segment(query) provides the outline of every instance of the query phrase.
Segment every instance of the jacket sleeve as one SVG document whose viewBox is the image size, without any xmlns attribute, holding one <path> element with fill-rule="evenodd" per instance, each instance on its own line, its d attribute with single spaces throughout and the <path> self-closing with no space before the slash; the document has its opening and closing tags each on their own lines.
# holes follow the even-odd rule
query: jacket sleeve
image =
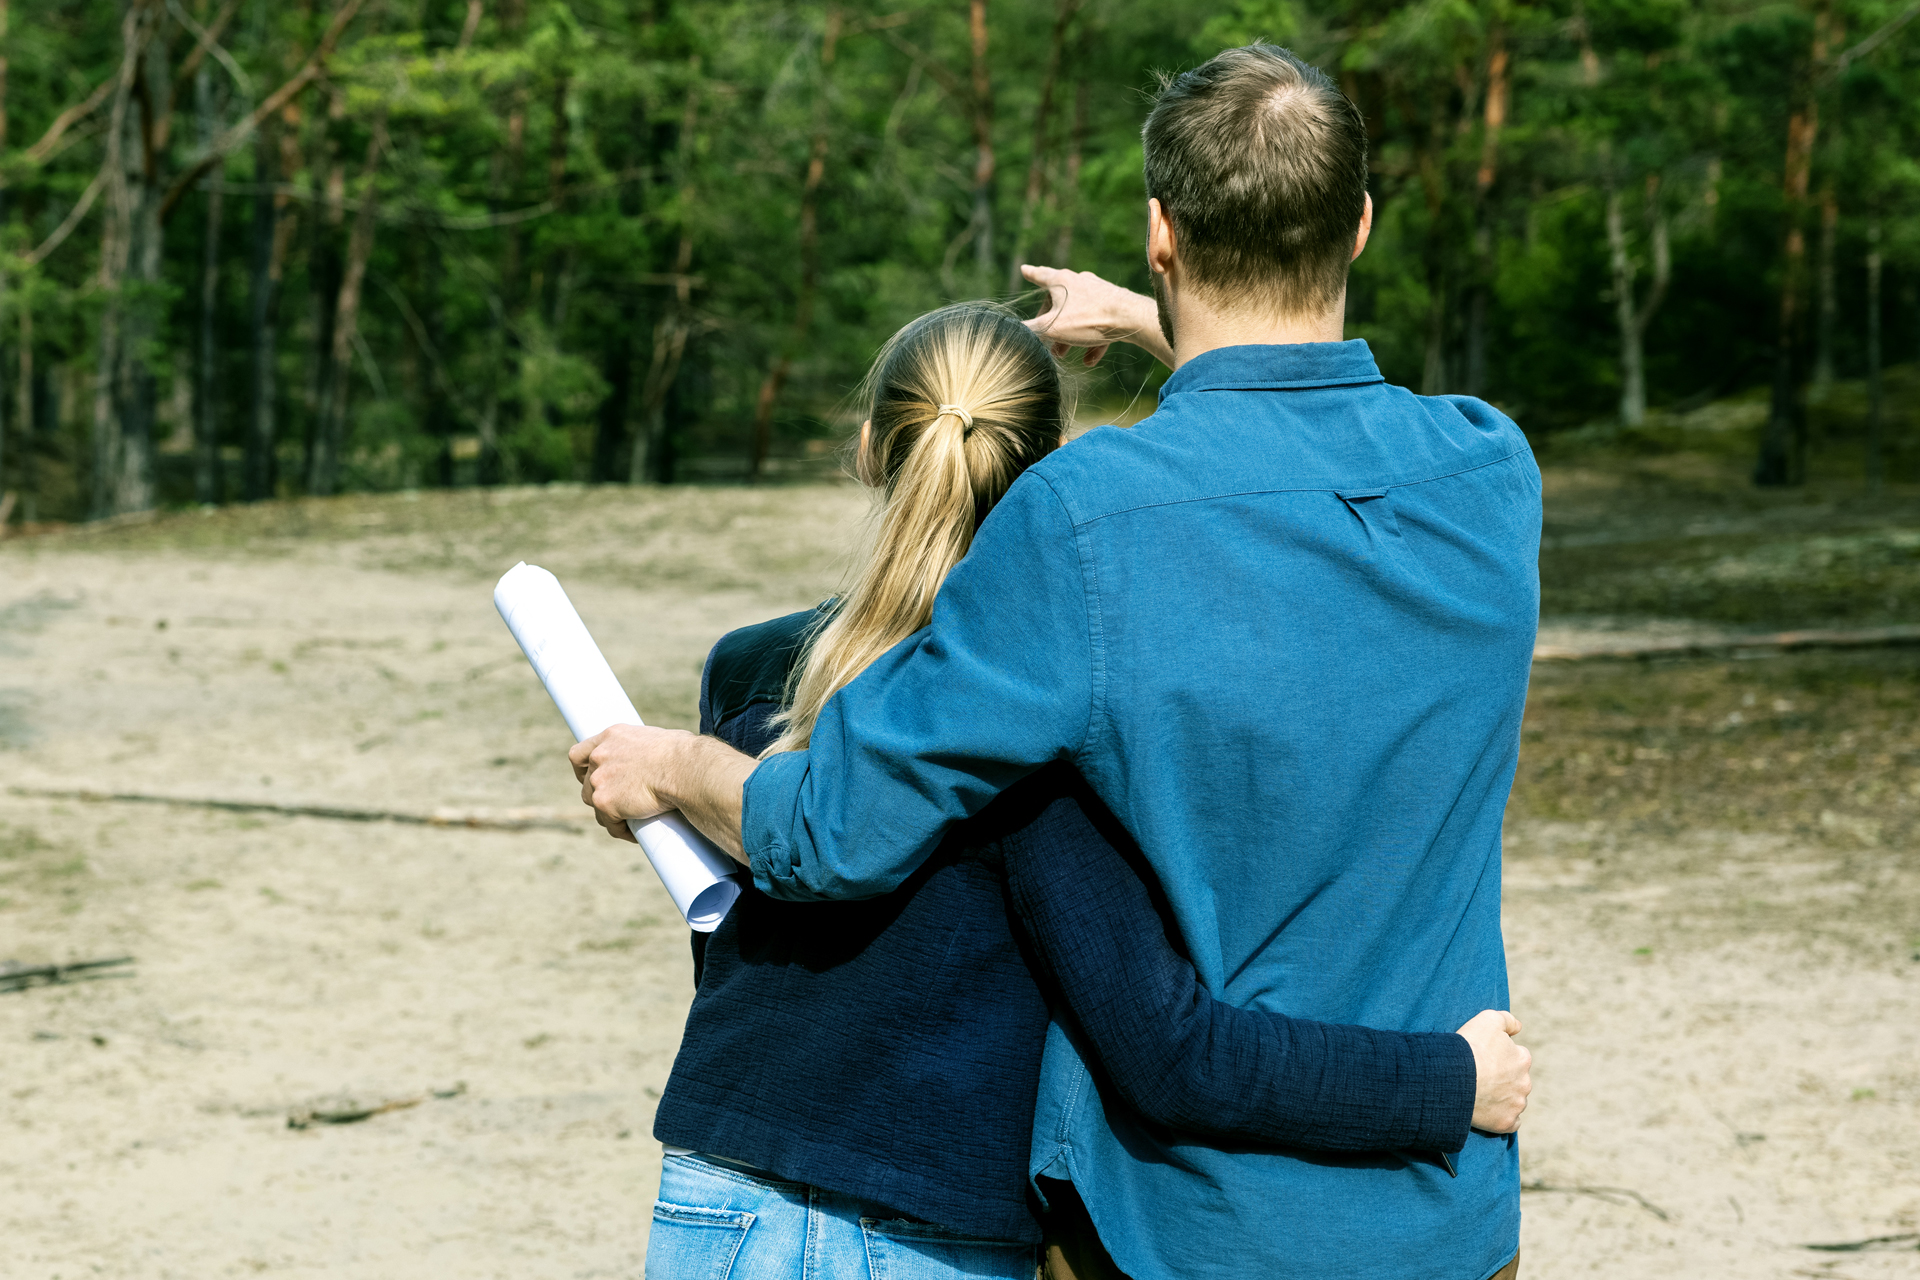
<svg viewBox="0 0 1920 1280">
<path fill-rule="evenodd" d="M 1102 1069 L 1127 1103 L 1151 1122 L 1207 1138 L 1249 1140 L 1322 1151 L 1460 1151 L 1468 1134 L 1477 1079 L 1470 1045 L 1455 1033 L 1407 1033 L 1322 1023 L 1228 1005 L 1213 998 L 1168 937 L 1168 926 L 1155 904 L 1126 834 L 1090 793 L 1075 793 L 1051 802 L 1003 838 L 1011 902 L 1041 966 L 1089 1043 Z"/>
<path fill-rule="evenodd" d="M 774 756 L 760 764 L 744 786 L 742 836 L 757 887 L 772 897 L 793 900 L 866 898 L 890 892 L 925 862 L 947 825 L 975 814 L 1015 781 L 1050 761 L 1072 756 L 1085 741 L 1094 700 L 1095 641 L 1074 527 L 1045 478 L 1030 471 L 1018 479 L 982 526 L 967 557 L 948 575 L 935 603 L 931 624 L 894 647 L 826 703 L 806 750 Z"/>
</svg>

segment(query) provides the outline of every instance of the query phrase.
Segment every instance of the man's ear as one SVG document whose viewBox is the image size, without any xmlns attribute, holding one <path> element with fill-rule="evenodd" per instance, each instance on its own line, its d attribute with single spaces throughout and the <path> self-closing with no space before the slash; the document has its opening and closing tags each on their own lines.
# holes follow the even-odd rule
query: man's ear
<svg viewBox="0 0 1920 1280">
<path fill-rule="evenodd" d="M 1177 236 L 1172 223 L 1157 198 L 1150 198 L 1148 202 L 1148 231 L 1147 256 L 1150 269 L 1159 274 L 1169 274 L 1178 257 Z"/>
<path fill-rule="evenodd" d="M 1370 193 L 1366 193 L 1361 216 L 1350 261 L 1358 257 L 1368 243 L 1373 217 L 1373 206 Z"/>
</svg>

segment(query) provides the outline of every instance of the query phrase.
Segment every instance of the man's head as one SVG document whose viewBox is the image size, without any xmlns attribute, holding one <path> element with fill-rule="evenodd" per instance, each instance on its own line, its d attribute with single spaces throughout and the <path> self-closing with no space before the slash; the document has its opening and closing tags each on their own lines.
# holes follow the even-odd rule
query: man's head
<svg viewBox="0 0 1920 1280">
<path fill-rule="evenodd" d="M 1174 229 L 1182 286 L 1217 308 L 1279 316 L 1319 315 L 1340 302 L 1367 202 L 1366 137 L 1361 113 L 1322 72 L 1275 45 L 1256 44 L 1229 50 L 1165 83 L 1143 130 L 1146 188 Z"/>
</svg>

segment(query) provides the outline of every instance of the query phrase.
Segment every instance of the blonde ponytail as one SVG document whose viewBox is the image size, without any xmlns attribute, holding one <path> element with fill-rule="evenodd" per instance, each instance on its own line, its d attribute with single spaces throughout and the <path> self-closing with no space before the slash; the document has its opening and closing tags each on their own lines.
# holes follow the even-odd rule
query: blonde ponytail
<svg viewBox="0 0 1920 1280">
<path fill-rule="evenodd" d="M 850 586 L 820 626 L 788 686 L 787 706 L 776 719 L 780 735 L 764 754 L 805 748 L 825 702 L 895 644 L 929 623 L 936 595 L 948 572 L 967 553 L 978 524 L 1022 471 L 1057 446 L 1069 415 L 1059 368 L 1043 342 L 1007 311 L 989 304 L 968 302 L 924 315 L 894 336 L 878 356 L 863 390 L 871 410 L 861 475 L 880 492 L 877 529 Z"/>
</svg>

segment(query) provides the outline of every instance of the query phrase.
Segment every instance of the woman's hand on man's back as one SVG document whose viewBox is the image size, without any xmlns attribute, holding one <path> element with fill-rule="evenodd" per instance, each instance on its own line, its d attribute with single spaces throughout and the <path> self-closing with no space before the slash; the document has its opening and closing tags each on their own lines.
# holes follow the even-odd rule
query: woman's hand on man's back
<svg viewBox="0 0 1920 1280">
<path fill-rule="evenodd" d="M 1476 1069 L 1476 1095 L 1471 1124 L 1474 1129 L 1496 1135 L 1517 1131 L 1532 1088 L 1530 1073 L 1532 1053 L 1511 1039 L 1522 1030 L 1520 1021 L 1507 1011 L 1486 1009 L 1457 1031 L 1472 1047 Z"/>
</svg>

